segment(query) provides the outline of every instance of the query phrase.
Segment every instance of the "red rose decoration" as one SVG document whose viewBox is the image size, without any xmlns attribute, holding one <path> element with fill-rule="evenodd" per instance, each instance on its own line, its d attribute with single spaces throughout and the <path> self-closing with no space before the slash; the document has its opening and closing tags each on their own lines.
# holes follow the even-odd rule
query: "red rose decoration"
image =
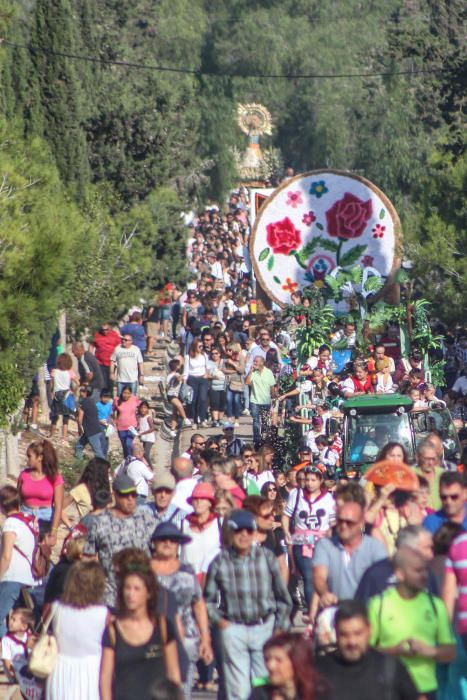
<svg viewBox="0 0 467 700">
<path fill-rule="evenodd" d="M 326 213 L 328 235 L 345 239 L 351 239 L 359 237 L 363 232 L 372 214 L 372 203 L 370 198 L 366 203 L 351 193 L 345 193 L 342 199 L 335 202 Z"/>
<path fill-rule="evenodd" d="M 287 255 L 293 250 L 297 250 L 301 244 L 301 234 L 300 230 L 296 229 L 289 217 L 286 217 L 280 221 L 268 224 L 266 228 L 267 232 L 267 243 L 272 248 L 272 252 L 276 254 L 282 254 Z"/>
</svg>

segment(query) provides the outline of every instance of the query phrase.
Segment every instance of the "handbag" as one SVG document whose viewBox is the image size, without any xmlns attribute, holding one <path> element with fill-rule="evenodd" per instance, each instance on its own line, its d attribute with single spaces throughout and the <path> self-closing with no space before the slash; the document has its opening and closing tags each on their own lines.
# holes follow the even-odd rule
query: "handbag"
<svg viewBox="0 0 467 700">
<path fill-rule="evenodd" d="M 63 401 L 64 406 L 72 413 L 76 413 L 76 403 L 75 398 L 72 392 L 68 391 Z"/>
<path fill-rule="evenodd" d="M 192 387 L 184 382 L 180 387 L 179 396 L 180 401 L 185 405 L 188 405 L 192 403 L 193 399 L 194 392 Z"/>
<path fill-rule="evenodd" d="M 40 679 L 46 679 L 51 673 L 56 665 L 58 654 L 58 647 L 56 639 L 53 634 L 48 634 L 48 630 L 58 608 L 58 605 L 50 615 L 47 621 L 44 625 L 41 635 L 33 648 L 30 654 L 28 662 L 28 669 L 31 674 Z"/>
</svg>

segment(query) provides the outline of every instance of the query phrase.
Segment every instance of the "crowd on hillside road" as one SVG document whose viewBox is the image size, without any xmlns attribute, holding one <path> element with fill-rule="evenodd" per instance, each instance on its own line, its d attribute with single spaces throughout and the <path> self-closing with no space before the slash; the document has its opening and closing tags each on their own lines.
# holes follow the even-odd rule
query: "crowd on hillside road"
<svg viewBox="0 0 467 700">
<path fill-rule="evenodd" d="M 353 318 L 342 317 L 325 343 L 307 358 L 299 357 L 296 339 L 309 301 L 306 291 L 290 295 L 298 313 L 292 317 L 276 306 L 258 316 L 249 247 L 250 228 L 248 191 L 240 187 L 224 202 L 186 215 L 189 282 L 183 289 L 170 282 L 142 307 L 131 309 L 119 324 L 105 323 L 59 353 L 55 340 L 46 365 L 50 436 L 40 435 L 29 446 L 18 482 L 1 485 L 0 619 L 1 657 L 8 677 L 29 700 L 188 700 L 200 690 L 222 700 L 457 700 L 467 699 L 467 524 L 465 468 L 466 449 L 467 331 L 436 325 L 443 339 L 438 359 L 445 360 L 444 382 L 433 375 L 419 346 L 405 351 L 400 326 L 388 323 L 362 352 Z M 169 469 L 159 457 L 153 406 L 141 397 L 146 360 L 153 359 L 157 343 L 168 351 L 163 434 L 175 452 Z M 394 397 L 414 424 L 426 417 L 424 433 L 413 443 L 407 422 L 376 421 L 347 448 L 349 437 L 343 427 L 347 401 L 367 407 Z M 69 421 L 77 422 L 79 434 L 73 448 L 83 467 L 78 480 L 67 489 L 55 447 L 60 427 L 63 441 L 70 442 Z M 33 430 L 38 426 L 38 382 L 33 384 L 24 413 Z M 381 462 L 387 481 L 374 483 L 361 465 Z M 119 454 L 108 450 L 111 436 L 118 436 Z"/>
</svg>

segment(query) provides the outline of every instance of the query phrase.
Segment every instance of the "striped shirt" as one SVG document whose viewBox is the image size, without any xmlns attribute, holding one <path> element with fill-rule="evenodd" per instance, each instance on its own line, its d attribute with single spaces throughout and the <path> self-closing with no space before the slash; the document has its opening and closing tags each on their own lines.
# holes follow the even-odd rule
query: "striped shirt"
<svg viewBox="0 0 467 700">
<path fill-rule="evenodd" d="M 458 589 L 458 595 L 456 607 L 457 630 L 463 635 L 467 633 L 467 532 L 456 537 L 449 550 L 448 557 L 445 564 L 445 572 L 455 573 Z"/>
<path fill-rule="evenodd" d="M 289 628 L 292 602 L 281 575 L 277 559 L 272 552 L 255 544 L 247 555 L 241 557 L 234 548 L 227 548 L 220 552 L 208 569 L 205 591 L 205 597 L 211 624 L 216 625 L 222 618 L 234 623 L 251 625 L 264 620 L 272 614 L 275 618 L 274 627 L 285 630 Z"/>
</svg>

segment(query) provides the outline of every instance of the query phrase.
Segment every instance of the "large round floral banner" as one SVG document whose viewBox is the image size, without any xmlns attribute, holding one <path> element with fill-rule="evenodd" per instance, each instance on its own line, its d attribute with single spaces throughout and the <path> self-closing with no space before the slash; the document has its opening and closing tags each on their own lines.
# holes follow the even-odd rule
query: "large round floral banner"
<svg viewBox="0 0 467 700">
<path fill-rule="evenodd" d="M 400 222 L 397 213 L 385 194 L 369 181 L 361 177 L 340 171 L 324 170 L 305 173 L 287 180 L 278 187 L 263 205 L 256 220 L 250 243 L 251 255 L 257 280 L 269 297 L 282 306 L 291 303 L 291 292 L 313 284 L 321 286 L 326 275 L 337 268 L 348 269 L 357 265 L 368 268 L 386 278 L 395 270 L 399 263 L 396 256 L 401 240 Z"/>
</svg>

